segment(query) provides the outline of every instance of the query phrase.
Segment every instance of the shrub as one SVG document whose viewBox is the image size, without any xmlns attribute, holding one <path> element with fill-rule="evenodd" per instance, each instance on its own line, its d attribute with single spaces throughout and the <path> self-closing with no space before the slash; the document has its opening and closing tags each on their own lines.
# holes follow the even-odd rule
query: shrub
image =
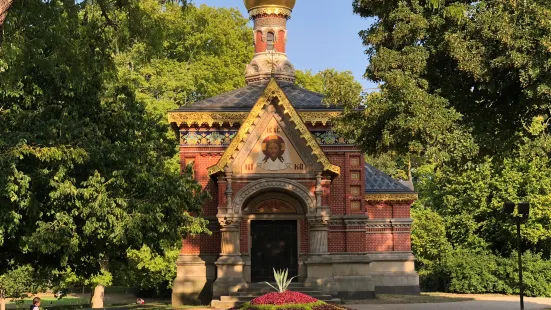
<svg viewBox="0 0 551 310">
<path fill-rule="evenodd" d="M 515 252 L 510 258 L 503 258 L 484 251 L 477 251 L 461 249 L 455 249 L 445 256 L 442 261 L 425 266 L 419 271 L 421 288 L 426 291 L 438 291 L 458 293 L 492 293 L 519 294 L 518 263 Z M 523 271 L 525 292 L 525 296 L 551 296 L 551 261 L 543 259 L 541 255 L 528 252 L 523 255 Z"/>
</svg>

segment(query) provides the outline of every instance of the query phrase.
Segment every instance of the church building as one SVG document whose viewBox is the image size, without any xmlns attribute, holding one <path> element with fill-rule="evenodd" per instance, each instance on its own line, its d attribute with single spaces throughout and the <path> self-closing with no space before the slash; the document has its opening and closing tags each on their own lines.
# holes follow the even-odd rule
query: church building
<svg viewBox="0 0 551 310">
<path fill-rule="evenodd" d="M 255 54 L 245 71 L 246 86 L 169 112 L 169 122 L 180 132 L 180 152 L 182 169 L 192 164 L 195 178 L 212 197 L 203 207 L 203 217 L 209 220 L 212 235 L 201 235 L 185 239 L 177 263 L 177 276 L 173 285 L 173 305 L 233 300 L 225 297 L 254 287 L 264 281 L 273 282 L 273 269 L 289 269 L 289 276 L 296 276 L 296 285 L 318 291 L 333 298 L 372 298 L 378 293 L 419 293 L 419 281 L 411 249 L 411 224 L 410 207 L 418 197 L 409 183 L 395 180 L 366 163 L 359 146 L 335 133 L 332 120 L 342 112 L 342 107 L 325 105 L 322 95 L 298 87 L 295 83 L 294 67 L 286 55 L 287 24 L 296 0 L 244 0 L 254 25 Z"/>
</svg>

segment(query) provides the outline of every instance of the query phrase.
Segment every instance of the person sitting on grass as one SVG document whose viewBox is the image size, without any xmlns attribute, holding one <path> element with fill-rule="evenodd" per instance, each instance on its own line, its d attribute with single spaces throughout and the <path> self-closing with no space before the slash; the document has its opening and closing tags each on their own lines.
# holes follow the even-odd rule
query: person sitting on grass
<svg viewBox="0 0 551 310">
<path fill-rule="evenodd" d="M 40 307 L 41 299 L 39 297 L 35 297 L 33 300 L 33 304 L 28 308 L 31 310 L 40 310 L 39 307 Z"/>
</svg>

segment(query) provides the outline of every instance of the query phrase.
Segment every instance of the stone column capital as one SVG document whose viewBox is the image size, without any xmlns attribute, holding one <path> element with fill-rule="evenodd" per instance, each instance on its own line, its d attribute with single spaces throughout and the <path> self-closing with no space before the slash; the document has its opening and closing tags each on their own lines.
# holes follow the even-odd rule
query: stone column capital
<svg viewBox="0 0 551 310">
<path fill-rule="evenodd" d="M 219 214 L 218 216 L 217 214 L 217 218 L 222 230 L 224 230 L 239 229 L 242 218 L 241 216 L 231 215 L 227 214 L 227 215 L 223 214 Z"/>
</svg>

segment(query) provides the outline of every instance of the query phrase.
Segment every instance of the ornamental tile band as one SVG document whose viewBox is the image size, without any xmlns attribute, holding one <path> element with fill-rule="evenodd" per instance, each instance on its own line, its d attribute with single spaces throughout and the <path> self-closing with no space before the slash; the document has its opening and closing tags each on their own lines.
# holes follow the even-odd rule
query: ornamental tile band
<svg viewBox="0 0 551 310">
<path fill-rule="evenodd" d="M 181 133 L 181 145 L 186 146 L 225 146 L 229 145 L 237 133 L 237 131 L 214 131 L 202 130 L 198 131 L 183 130 Z"/>
<path fill-rule="evenodd" d="M 226 130 L 218 130 L 200 130 L 196 131 L 188 130 L 181 130 L 181 145 L 186 146 L 225 146 L 229 145 L 237 133 L 237 130 L 230 131 Z M 318 144 L 323 145 L 354 145 L 354 140 L 350 139 L 346 139 L 343 137 L 339 136 L 332 131 L 311 131 Z"/>
<path fill-rule="evenodd" d="M 334 131 L 330 130 L 328 131 L 312 131 L 313 136 L 315 137 L 318 144 L 323 145 L 354 145 L 355 141 L 352 139 L 347 139 L 341 136 L 337 135 Z"/>
</svg>

